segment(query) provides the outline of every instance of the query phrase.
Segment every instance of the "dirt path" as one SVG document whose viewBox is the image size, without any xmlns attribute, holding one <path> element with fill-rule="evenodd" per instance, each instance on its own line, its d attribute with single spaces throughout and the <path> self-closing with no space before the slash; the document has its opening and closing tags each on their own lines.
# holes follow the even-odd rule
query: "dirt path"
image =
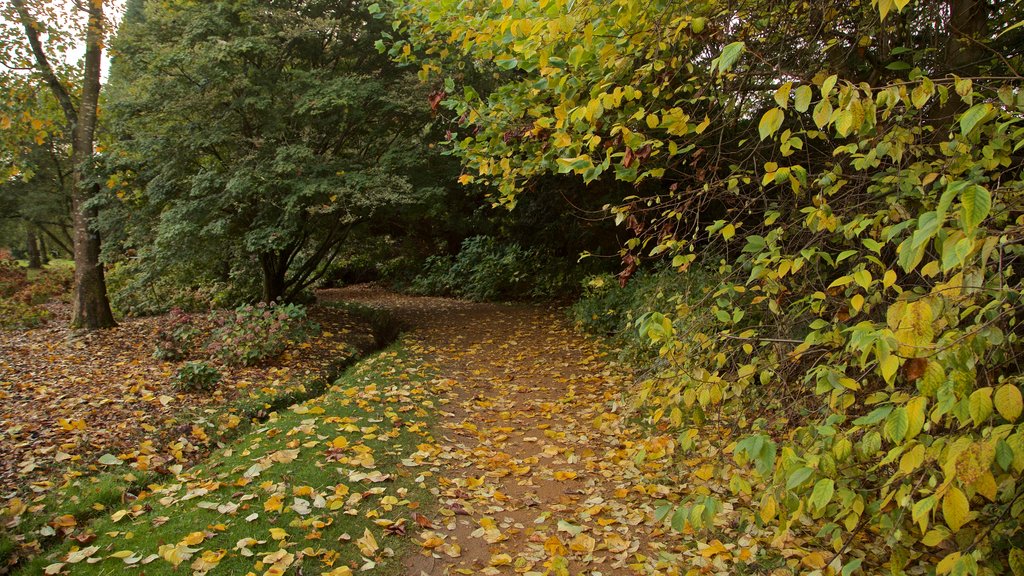
<svg viewBox="0 0 1024 576">
<path fill-rule="evenodd" d="M 669 565 L 658 566 L 671 538 L 652 520 L 654 502 L 668 492 L 668 483 L 656 457 L 672 445 L 663 437 L 645 437 L 626 423 L 621 404 L 627 376 L 596 347 L 571 329 L 561 312 L 535 307 L 464 303 L 441 299 L 401 297 L 364 286 L 325 294 L 390 309 L 409 325 L 413 346 L 440 376 L 435 383 L 440 402 L 437 474 L 439 510 L 419 534 L 420 551 L 406 559 L 407 574 L 411 576 L 453 574 L 495 574 L 610 575 L 673 572 Z"/>
</svg>

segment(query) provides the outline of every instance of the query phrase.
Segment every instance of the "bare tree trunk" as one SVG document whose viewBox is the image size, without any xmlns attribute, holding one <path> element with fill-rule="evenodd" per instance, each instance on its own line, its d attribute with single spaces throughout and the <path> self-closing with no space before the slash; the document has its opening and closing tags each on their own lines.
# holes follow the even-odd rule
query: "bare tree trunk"
<svg viewBox="0 0 1024 576">
<path fill-rule="evenodd" d="M 97 215 L 96 209 L 86 209 L 84 205 L 90 196 L 95 193 L 95 186 L 86 185 L 84 171 L 93 156 L 102 60 L 104 15 L 102 0 L 92 0 L 86 3 L 88 14 L 88 26 L 85 40 L 86 48 L 81 100 L 76 111 L 71 95 L 55 75 L 43 48 L 39 36 L 40 28 L 29 13 L 24 0 L 11 0 L 20 18 L 39 70 L 60 104 L 72 134 L 72 152 L 73 180 L 72 184 L 73 254 L 75 265 L 72 326 L 93 330 L 115 325 L 106 291 L 103 266 L 100 260 L 100 236 L 91 226 Z"/>
</svg>

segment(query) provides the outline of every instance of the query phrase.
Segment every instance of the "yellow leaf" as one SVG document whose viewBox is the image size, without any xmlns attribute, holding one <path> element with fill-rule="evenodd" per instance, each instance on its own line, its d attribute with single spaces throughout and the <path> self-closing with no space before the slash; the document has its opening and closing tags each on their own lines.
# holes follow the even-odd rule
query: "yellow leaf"
<svg viewBox="0 0 1024 576">
<path fill-rule="evenodd" d="M 571 480 L 577 478 L 577 474 L 575 471 L 567 470 L 565 471 L 557 471 L 553 474 L 555 479 L 560 481 Z"/>
<path fill-rule="evenodd" d="M 74 516 L 67 514 L 59 517 L 50 522 L 51 525 L 56 528 L 66 528 L 73 527 L 77 525 L 77 521 Z"/>
<path fill-rule="evenodd" d="M 1020 390 L 1015 386 L 1011 384 L 1007 384 L 1002 386 L 995 392 L 994 401 L 995 408 L 1004 419 L 1010 422 L 1015 422 L 1020 417 L 1024 404 Z"/>
<path fill-rule="evenodd" d="M 736 232 L 735 226 L 733 224 L 729 224 L 722 228 L 721 233 L 724 239 L 728 240 L 735 236 Z"/>
<path fill-rule="evenodd" d="M 851 299 L 851 305 L 855 311 L 859 313 L 863 307 L 865 300 L 864 296 L 860 294 L 855 294 Z"/>
<path fill-rule="evenodd" d="M 135 553 L 130 550 L 122 550 L 117 552 L 110 554 L 109 558 L 123 559 L 131 556 Z"/>
<path fill-rule="evenodd" d="M 953 552 L 943 558 L 936 566 L 936 574 L 939 575 L 950 573 L 961 556 L 961 552 Z"/>
<path fill-rule="evenodd" d="M 176 567 L 184 561 L 190 559 L 196 550 L 180 543 L 178 544 L 169 544 L 161 545 L 158 549 L 158 554 L 167 561 Z"/>
<path fill-rule="evenodd" d="M 953 532 L 957 532 L 968 520 L 970 510 L 968 501 L 964 493 L 956 487 L 951 487 L 943 497 L 942 506 L 943 516 L 947 524 Z"/>
<path fill-rule="evenodd" d="M 491 556 L 489 563 L 490 566 L 506 566 L 512 564 L 512 557 L 507 553 L 499 553 Z"/>
<path fill-rule="evenodd" d="M 596 540 L 587 534 L 582 533 L 578 535 L 570 542 L 569 547 L 573 551 L 585 554 L 592 554 L 596 546 Z"/>
<path fill-rule="evenodd" d="M 192 563 L 191 568 L 195 571 L 204 573 L 217 567 L 217 566 L 226 554 L 227 550 L 220 550 L 216 551 L 208 550 L 203 552 L 201 556 Z"/>
<path fill-rule="evenodd" d="M 820 570 L 826 566 L 826 562 L 821 552 L 813 552 L 802 557 L 801 563 L 808 568 L 816 570 Z"/>
<path fill-rule="evenodd" d="M 264 510 L 268 512 L 272 511 L 281 512 L 283 509 L 283 497 L 279 494 L 273 494 L 264 504 Z"/>
<path fill-rule="evenodd" d="M 901 356 L 908 358 L 921 357 L 925 355 L 934 338 L 934 320 L 930 303 L 927 299 L 921 299 L 902 305 L 898 303 L 891 306 L 888 312 L 888 323 L 900 345 L 899 352 Z"/>
<path fill-rule="evenodd" d="M 925 454 L 925 449 L 923 445 L 918 444 L 912 449 L 902 455 L 899 466 L 901 472 L 908 475 L 910 474 L 920 467 L 924 460 Z"/>
<path fill-rule="evenodd" d="M 928 401 L 926 397 L 917 396 L 908 402 L 906 408 L 908 419 L 908 429 L 905 438 L 911 439 L 917 436 L 923 428 L 926 418 L 926 410 Z"/>
<path fill-rule="evenodd" d="M 187 546 L 193 546 L 202 543 L 205 539 L 205 535 L 202 531 L 197 531 L 191 533 L 184 538 L 181 543 Z"/>
<path fill-rule="evenodd" d="M 897 275 L 895 271 L 891 270 L 887 270 L 883 277 L 883 287 L 888 288 L 894 284 L 897 279 Z"/>
<path fill-rule="evenodd" d="M 273 539 L 280 541 L 285 539 L 288 537 L 288 533 L 284 529 L 278 528 L 270 528 L 269 531 Z"/>
<path fill-rule="evenodd" d="M 356 544 L 362 554 L 367 557 L 373 557 L 379 549 L 379 547 L 373 535 L 368 529 L 364 529 L 364 535 L 360 538 L 356 540 Z"/>
<path fill-rule="evenodd" d="M 759 512 L 762 522 L 767 523 L 771 521 L 775 516 L 777 512 L 777 504 L 774 496 L 769 494 L 762 501 Z"/>
<path fill-rule="evenodd" d="M 352 576 L 353 574 L 352 570 L 346 566 L 341 566 L 332 570 L 328 572 L 324 572 L 321 576 Z"/>
</svg>

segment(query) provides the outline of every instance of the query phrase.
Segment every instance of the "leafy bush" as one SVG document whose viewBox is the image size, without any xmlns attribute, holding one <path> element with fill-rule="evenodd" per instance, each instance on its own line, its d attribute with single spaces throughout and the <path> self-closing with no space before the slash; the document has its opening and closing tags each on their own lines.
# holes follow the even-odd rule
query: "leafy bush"
<svg viewBox="0 0 1024 576">
<path fill-rule="evenodd" d="M 571 271 L 562 268 L 535 249 L 526 249 L 515 243 L 503 243 L 491 236 L 475 236 L 464 240 L 458 254 L 453 258 L 442 256 L 433 256 L 427 259 L 422 273 L 411 282 L 411 291 L 415 293 L 456 296 L 478 301 L 511 300 L 521 300 L 533 298 L 549 298 L 565 294 L 567 287 L 571 291 L 575 282 Z"/>
<path fill-rule="evenodd" d="M 658 272 L 642 272 L 637 274 L 624 286 L 620 285 L 618 278 L 609 274 L 593 276 L 585 280 L 583 294 L 570 309 L 570 314 L 578 327 L 588 333 L 611 338 L 620 352 L 622 359 L 634 363 L 644 363 L 657 355 L 659 349 L 633 327 L 637 319 L 682 303 L 692 308 L 699 308 L 699 301 L 709 293 L 712 277 L 708 271 L 695 269 L 685 276 L 681 276 L 673 269 L 664 269 Z M 690 319 L 696 325 L 697 321 L 695 316 Z"/>
<path fill-rule="evenodd" d="M 190 392 L 212 390 L 216 384 L 221 380 L 221 374 L 217 369 L 204 362 L 186 362 L 178 371 L 174 379 L 175 387 L 180 390 Z"/>
<path fill-rule="evenodd" d="M 261 303 L 256 305 L 244 305 L 237 308 L 232 312 L 217 318 L 218 327 L 214 331 L 205 347 L 213 356 L 230 365 L 250 366 L 277 356 L 283 352 L 291 341 L 304 341 L 319 329 L 317 325 L 307 320 L 306 307 L 296 304 L 278 305 L 274 304 L 268 305 Z"/>
<path fill-rule="evenodd" d="M 159 360 L 180 360 L 188 357 L 195 349 L 200 331 L 194 324 L 192 315 L 186 313 L 179 309 L 175 308 L 168 314 L 165 325 L 161 326 L 157 333 L 155 350 L 153 356 Z"/>
<path fill-rule="evenodd" d="M 174 308 L 188 312 L 198 312 L 227 307 L 234 307 L 251 300 L 258 291 L 251 278 L 230 277 L 226 280 L 211 280 L 196 270 L 178 269 L 154 271 L 132 261 L 118 263 L 110 268 L 106 276 L 112 306 L 118 313 L 134 316 L 152 316 L 166 313 Z"/>
</svg>

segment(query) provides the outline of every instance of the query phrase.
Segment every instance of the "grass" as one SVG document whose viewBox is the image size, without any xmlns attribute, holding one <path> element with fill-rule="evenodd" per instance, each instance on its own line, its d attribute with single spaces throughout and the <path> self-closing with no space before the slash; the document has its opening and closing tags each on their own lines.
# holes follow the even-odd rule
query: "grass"
<svg viewBox="0 0 1024 576">
<path fill-rule="evenodd" d="M 402 348 L 395 346 L 356 365 L 333 384 L 323 396 L 292 405 L 212 455 L 201 465 L 150 485 L 134 499 L 128 497 L 114 475 L 89 487 L 95 497 L 78 498 L 100 514 L 87 524 L 72 528 L 72 537 L 21 567 L 18 574 L 39 574 L 47 569 L 78 574 L 177 574 L 214 567 L 217 573 L 242 574 L 301 568 L 302 574 L 345 574 L 373 562 L 397 574 L 396 550 L 404 547 L 405 539 L 390 534 L 401 532 L 409 512 L 430 499 L 416 462 L 425 456 L 417 445 L 431 443 L 427 409 L 431 402 L 420 383 L 427 377 L 410 366 Z"/>
</svg>

